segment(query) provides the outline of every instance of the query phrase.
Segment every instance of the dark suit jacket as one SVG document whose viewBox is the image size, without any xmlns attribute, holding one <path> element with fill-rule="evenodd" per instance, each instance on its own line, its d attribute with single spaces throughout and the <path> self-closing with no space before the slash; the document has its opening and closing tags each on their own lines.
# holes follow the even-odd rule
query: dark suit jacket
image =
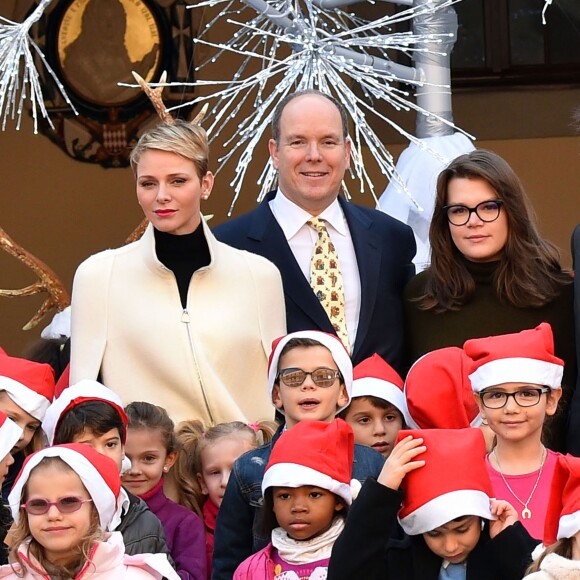
<svg viewBox="0 0 580 580">
<path fill-rule="evenodd" d="M 361 288 L 361 304 L 359 324 L 352 354 L 353 363 L 357 364 L 374 353 L 378 353 L 401 373 L 404 346 L 402 295 L 405 284 L 414 275 L 415 269 L 412 260 L 416 251 L 414 236 L 410 227 L 379 211 L 346 202 L 338 197 L 351 234 L 358 265 Z M 335 334 L 329 319 L 297 263 L 282 230 L 267 204 L 276 194 L 272 191 L 257 208 L 240 217 L 217 227 L 213 232 L 220 241 L 265 257 L 275 264 L 281 273 L 284 288 L 287 320 L 287 329 L 289 333 L 301 330 L 319 330 Z"/>
</svg>

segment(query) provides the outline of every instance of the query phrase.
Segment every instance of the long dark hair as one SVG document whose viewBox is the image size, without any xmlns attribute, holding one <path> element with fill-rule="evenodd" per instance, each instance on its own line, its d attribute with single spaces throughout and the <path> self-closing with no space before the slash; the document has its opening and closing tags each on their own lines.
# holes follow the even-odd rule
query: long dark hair
<svg viewBox="0 0 580 580">
<path fill-rule="evenodd" d="M 476 150 L 454 160 L 438 177 L 435 206 L 430 228 L 430 239 L 432 259 L 424 295 L 418 299 L 420 309 L 438 311 L 457 310 L 469 300 L 475 291 L 475 282 L 451 237 L 450 229 L 445 209 L 449 182 L 455 178 L 482 179 L 490 185 L 503 203 L 501 211 L 505 211 L 508 225 L 508 236 L 495 277 L 495 290 L 500 301 L 522 308 L 543 306 L 553 300 L 559 293 L 562 286 L 572 282 L 571 276 L 561 269 L 559 252 L 555 246 L 540 236 L 531 204 L 518 177 L 506 161 L 492 151 Z"/>
</svg>

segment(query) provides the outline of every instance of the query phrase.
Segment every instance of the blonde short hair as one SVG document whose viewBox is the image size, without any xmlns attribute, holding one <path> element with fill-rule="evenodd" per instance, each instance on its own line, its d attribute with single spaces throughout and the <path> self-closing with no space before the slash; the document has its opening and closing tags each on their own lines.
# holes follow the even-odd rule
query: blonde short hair
<svg viewBox="0 0 580 580">
<path fill-rule="evenodd" d="M 174 153 L 192 161 L 201 181 L 208 171 L 209 161 L 209 145 L 206 131 L 199 125 L 189 123 L 177 118 L 173 124 L 162 122 L 143 134 L 132 151 L 130 157 L 130 163 L 135 173 L 142 154 L 148 150 L 159 150 Z"/>
</svg>

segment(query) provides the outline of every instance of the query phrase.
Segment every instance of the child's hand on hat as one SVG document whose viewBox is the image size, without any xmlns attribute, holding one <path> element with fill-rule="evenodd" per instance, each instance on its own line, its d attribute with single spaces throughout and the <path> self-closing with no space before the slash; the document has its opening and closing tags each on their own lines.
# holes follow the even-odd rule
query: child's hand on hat
<svg viewBox="0 0 580 580">
<path fill-rule="evenodd" d="M 492 539 L 508 527 L 518 521 L 518 514 L 514 507 L 508 502 L 504 500 L 500 500 L 492 499 L 490 503 L 490 508 L 491 514 L 497 518 L 497 519 L 490 521 L 490 536 Z"/>
<path fill-rule="evenodd" d="M 426 451 L 426 446 L 423 445 L 423 438 L 414 438 L 411 434 L 397 443 L 385 463 L 377 480 L 381 484 L 394 490 L 398 490 L 404 477 L 408 473 L 425 465 L 425 460 L 414 460 L 417 456 Z"/>
</svg>

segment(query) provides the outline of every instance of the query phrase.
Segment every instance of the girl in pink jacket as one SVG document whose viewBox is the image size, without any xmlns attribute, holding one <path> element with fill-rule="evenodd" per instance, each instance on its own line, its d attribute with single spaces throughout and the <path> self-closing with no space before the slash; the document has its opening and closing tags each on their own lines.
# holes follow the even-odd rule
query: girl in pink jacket
<svg viewBox="0 0 580 580">
<path fill-rule="evenodd" d="M 50 579 L 56 577 L 84 580 L 95 578 L 144 580 L 157 579 L 180 580 L 171 566 L 164 554 L 144 554 L 137 556 L 125 556 L 121 533 L 110 533 L 104 531 L 121 507 L 119 503 L 120 481 L 118 469 L 114 461 L 84 444 L 66 444 L 46 448 L 31 455 L 27 458 L 8 498 L 15 524 L 9 558 L 10 564 L 0 568 L 0 578 Z"/>
<path fill-rule="evenodd" d="M 344 527 L 344 519 L 347 508 L 352 502 L 351 475 L 354 447 L 354 435 L 351 427 L 340 418 L 329 423 L 320 421 L 302 421 L 282 434 L 274 446 L 266 470 L 262 484 L 264 498 L 263 517 L 264 532 L 271 533 L 271 543 L 244 561 L 234 573 L 234 580 L 310 580 L 325 579 L 333 545 Z"/>
</svg>

